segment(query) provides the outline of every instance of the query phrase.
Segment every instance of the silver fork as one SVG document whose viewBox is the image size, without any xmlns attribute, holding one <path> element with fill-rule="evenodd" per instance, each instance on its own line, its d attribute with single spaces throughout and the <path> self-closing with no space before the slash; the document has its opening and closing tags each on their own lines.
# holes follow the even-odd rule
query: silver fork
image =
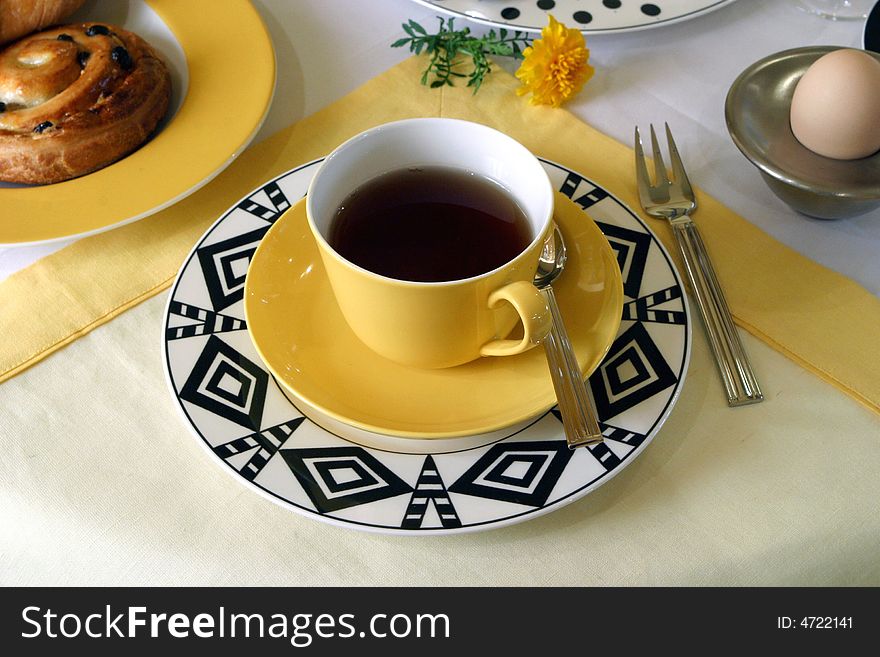
<svg viewBox="0 0 880 657">
<path fill-rule="evenodd" d="M 667 123 L 666 132 L 672 169 L 672 181 L 669 177 L 653 126 L 650 127 L 655 176 L 651 185 L 638 128 L 635 129 L 635 164 L 640 203 L 649 216 L 667 219 L 670 223 L 681 253 L 690 285 L 698 306 L 725 389 L 729 406 L 736 406 L 763 401 L 763 396 L 748 357 L 739 338 L 707 251 L 695 224 L 690 216 L 696 209 L 695 197 Z"/>
</svg>

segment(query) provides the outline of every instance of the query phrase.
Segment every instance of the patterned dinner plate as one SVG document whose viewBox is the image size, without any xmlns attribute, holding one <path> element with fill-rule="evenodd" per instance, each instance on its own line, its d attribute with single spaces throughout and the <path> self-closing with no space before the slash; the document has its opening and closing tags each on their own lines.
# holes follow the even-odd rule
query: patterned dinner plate
<svg viewBox="0 0 880 657">
<path fill-rule="evenodd" d="M 553 14 L 556 19 L 587 34 L 626 32 L 651 28 L 691 19 L 729 4 L 735 0 L 655 0 L 651 3 L 640 0 L 413 0 L 419 4 L 435 9 L 441 13 L 470 20 L 485 25 L 538 33 L 548 23 L 547 14 Z"/>
<path fill-rule="evenodd" d="M 204 235 L 184 263 L 169 296 L 163 336 L 167 381 L 185 422 L 216 463 L 243 484 L 291 510 L 337 525 L 374 532 L 446 534 L 490 529 L 538 517 L 580 498 L 615 476 L 645 449 L 668 417 L 681 391 L 689 359 L 692 328 L 682 283 L 664 247 L 640 218 L 611 194 L 581 174 L 549 161 L 542 161 L 555 188 L 588 211 L 612 247 L 622 274 L 624 297 L 621 326 L 607 354 L 588 381 L 606 440 L 596 447 L 568 450 L 557 408 L 504 430 L 472 437 L 424 441 L 361 432 L 296 405 L 261 362 L 247 329 L 243 306 L 245 274 L 255 250 L 274 222 L 304 194 L 321 160 L 288 171 L 258 189 L 227 211 Z"/>
</svg>

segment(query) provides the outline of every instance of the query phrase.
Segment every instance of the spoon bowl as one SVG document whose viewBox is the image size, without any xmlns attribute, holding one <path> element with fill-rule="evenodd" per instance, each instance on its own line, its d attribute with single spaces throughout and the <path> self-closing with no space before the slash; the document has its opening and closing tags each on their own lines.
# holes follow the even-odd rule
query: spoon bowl
<svg viewBox="0 0 880 657">
<path fill-rule="evenodd" d="M 562 272 L 567 261 L 567 252 L 565 244 L 558 226 L 554 226 L 554 230 L 552 234 L 545 242 L 540 257 L 534 280 L 535 286 L 541 289 L 551 284 Z"/>
</svg>

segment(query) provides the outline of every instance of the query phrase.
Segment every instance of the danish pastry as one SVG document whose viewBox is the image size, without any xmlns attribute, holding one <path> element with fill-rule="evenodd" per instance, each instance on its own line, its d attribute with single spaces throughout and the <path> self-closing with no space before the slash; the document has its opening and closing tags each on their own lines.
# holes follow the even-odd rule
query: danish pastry
<svg viewBox="0 0 880 657">
<path fill-rule="evenodd" d="M 152 47 L 138 36 L 119 27 L 97 23 L 84 23 L 53 28 L 21 39 L 0 52 L 0 181 L 41 184 L 58 182 L 86 174 L 109 164 L 138 148 L 151 134 L 167 111 L 171 89 L 170 72 Z"/>
<path fill-rule="evenodd" d="M 34 31 L 40 30 L 64 20 L 81 6 L 85 0 L 0 0 L 0 45 L 9 42 Z"/>
</svg>

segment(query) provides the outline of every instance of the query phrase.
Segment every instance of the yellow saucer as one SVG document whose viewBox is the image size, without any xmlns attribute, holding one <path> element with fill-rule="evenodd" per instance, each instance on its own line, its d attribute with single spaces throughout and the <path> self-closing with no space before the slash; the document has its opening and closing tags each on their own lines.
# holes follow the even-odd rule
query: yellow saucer
<svg viewBox="0 0 880 657">
<path fill-rule="evenodd" d="M 556 401 L 543 348 L 539 347 L 517 356 L 482 358 L 454 368 L 431 370 L 411 368 L 387 360 L 370 350 L 352 333 L 338 308 L 306 220 L 304 199 L 283 215 L 265 235 L 253 257 L 246 277 L 244 307 L 249 331 L 258 352 L 279 383 L 297 399 L 339 421 L 372 432 L 414 438 L 444 438 L 489 433 L 535 416 L 554 406 Z M 555 217 L 568 247 L 569 260 L 554 289 L 583 373 L 591 373 L 603 359 L 620 326 L 623 298 L 621 276 L 613 250 L 595 223 L 567 197 L 557 193 Z"/>
</svg>

